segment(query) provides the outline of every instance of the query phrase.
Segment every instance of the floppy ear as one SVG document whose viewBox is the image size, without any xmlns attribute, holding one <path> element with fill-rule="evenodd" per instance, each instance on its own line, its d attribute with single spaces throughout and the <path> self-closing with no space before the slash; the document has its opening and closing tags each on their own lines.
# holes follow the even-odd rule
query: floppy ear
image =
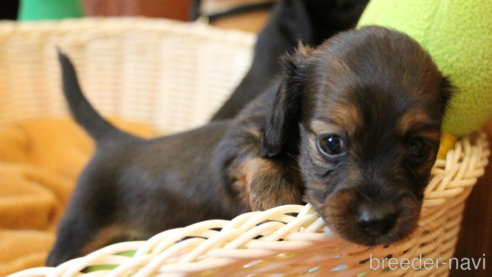
<svg viewBox="0 0 492 277">
<path fill-rule="evenodd" d="M 456 89 L 451 83 L 449 79 L 449 77 L 442 77 L 440 85 L 440 93 L 441 101 L 443 109 L 442 110 L 443 114 L 448 110 L 450 105 L 451 99 L 455 93 Z"/>
<path fill-rule="evenodd" d="M 300 119 L 301 98 L 301 92 L 306 81 L 306 58 L 312 50 L 301 45 L 295 54 L 286 56 L 282 59 L 283 69 L 283 78 L 277 91 L 273 106 L 262 131 L 262 156 L 270 158 L 274 157 L 281 153 L 285 145 L 288 138 L 299 136 L 299 128 L 298 124 Z"/>
</svg>

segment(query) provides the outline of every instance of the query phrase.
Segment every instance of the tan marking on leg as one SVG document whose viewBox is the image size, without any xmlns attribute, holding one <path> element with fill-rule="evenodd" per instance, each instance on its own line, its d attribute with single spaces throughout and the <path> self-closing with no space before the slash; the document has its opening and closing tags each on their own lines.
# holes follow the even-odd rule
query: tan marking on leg
<svg viewBox="0 0 492 277">
<path fill-rule="evenodd" d="M 85 246 L 84 247 L 81 251 L 83 255 L 85 255 L 93 252 L 105 246 L 112 241 L 115 237 L 123 235 L 127 233 L 128 231 L 124 228 L 121 226 L 111 226 L 104 228 L 99 231 L 91 242 Z"/>
<path fill-rule="evenodd" d="M 250 196 L 251 194 L 251 182 L 254 174 L 258 169 L 259 166 L 261 166 L 263 158 L 255 157 L 253 158 L 247 158 L 238 165 L 234 171 L 233 175 L 236 180 L 237 181 L 233 184 L 240 193 L 240 201 L 244 204 L 246 204 L 252 207 Z"/>
<path fill-rule="evenodd" d="M 257 157 L 253 157 L 245 160 L 238 166 L 235 186 L 241 192 L 240 201 L 249 205 L 252 211 L 259 210 L 266 210 L 280 205 L 289 204 L 298 204 L 302 203 L 300 188 L 302 181 L 300 178 L 296 178 L 294 173 L 285 171 L 285 169 L 276 165 L 269 160 Z M 253 183 L 256 185 L 254 188 Z"/>
</svg>

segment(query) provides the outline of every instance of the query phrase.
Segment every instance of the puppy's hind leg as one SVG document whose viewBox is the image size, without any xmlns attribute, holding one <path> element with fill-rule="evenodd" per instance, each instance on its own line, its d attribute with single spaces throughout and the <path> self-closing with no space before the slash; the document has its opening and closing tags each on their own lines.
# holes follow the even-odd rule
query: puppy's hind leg
<svg viewBox="0 0 492 277">
<path fill-rule="evenodd" d="M 111 178 L 105 175 L 106 170 L 93 160 L 85 170 L 78 182 L 77 187 L 64 215 L 58 226 L 57 237 L 55 244 L 49 255 L 47 262 L 47 266 L 56 266 L 68 260 L 85 255 L 107 244 L 114 236 L 119 235 L 117 226 L 121 226 L 121 216 L 119 216 L 118 200 L 112 192 L 116 191 L 115 186 Z M 100 170 L 94 170 L 95 167 Z"/>
<path fill-rule="evenodd" d="M 57 234 L 57 239 L 55 244 L 50 253 L 46 262 L 46 266 L 57 266 L 71 259 L 79 257 L 91 252 L 102 246 L 102 245 L 95 246 L 96 242 L 101 236 L 108 237 L 110 232 L 112 231 L 109 225 L 101 225 L 102 221 L 88 217 L 87 214 L 73 213 L 64 218 L 59 227 Z"/>
<path fill-rule="evenodd" d="M 286 163 L 257 157 L 244 160 L 239 167 L 239 175 L 236 184 L 244 193 L 245 202 L 247 201 L 252 211 L 263 211 L 275 207 L 288 204 L 303 204 L 303 182 L 297 169 L 293 168 L 294 166 Z"/>
</svg>

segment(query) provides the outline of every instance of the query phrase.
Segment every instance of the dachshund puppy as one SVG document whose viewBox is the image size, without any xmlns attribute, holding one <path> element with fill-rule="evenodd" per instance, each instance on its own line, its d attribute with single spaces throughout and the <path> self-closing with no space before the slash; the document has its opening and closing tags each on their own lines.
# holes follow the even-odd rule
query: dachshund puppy
<svg viewBox="0 0 492 277">
<path fill-rule="evenodd" d="M 98 115 L 82 95 L 71 63 L 64 55 L 60 55 L 63 75 L 64 92 L 74 117 L 97 142 L 97 151 L 80 178 L 76 190 L 58 230 L 58 238 L 46 264 L 53 266 L 94 250 L 117 239 L 145 238 L 162 231 L 213 218 L 229 219 L 247 210 L 264 210 L 278 205 L 310 202 L 332 230 L 349 241 L 366 245 L 389 243 L 407 237 L 416 227 L 425 190 L 439 145 L 441 124 L 451 93 L 450 86 L 427 53 L 408 35 L 381 27 L 365 27 L 361 29 L 339 34 L 315 49 L 300 47 L 297 53 L 284 59 L 284 74 L 247 107 L 233 120 L 215 122 L 201 128 L 183 133 L 151 140 L 140 139 L 118 130 Z"/>
</svg>

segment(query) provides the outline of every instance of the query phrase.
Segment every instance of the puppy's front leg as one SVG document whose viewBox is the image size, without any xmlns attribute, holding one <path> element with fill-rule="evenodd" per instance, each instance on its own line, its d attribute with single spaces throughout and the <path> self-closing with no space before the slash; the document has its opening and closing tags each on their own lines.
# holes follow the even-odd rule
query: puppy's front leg
<svg viewBox="0 0 492 277">
<path fill-rule="evenodd" d="M 295 165 L 289 163 L 284 161 L 278 161 L 257 157 L 248 158 L 241 162 L 238 168 L 238 174 L 236 178 L 236 187 L 243 191 L 243 201 L 248 203 L 252 211 L 262 211 L 282 205 L 291 204 L 302 204 L 303 187 L 303 183 L 298 170 Z"/>
</svg>

